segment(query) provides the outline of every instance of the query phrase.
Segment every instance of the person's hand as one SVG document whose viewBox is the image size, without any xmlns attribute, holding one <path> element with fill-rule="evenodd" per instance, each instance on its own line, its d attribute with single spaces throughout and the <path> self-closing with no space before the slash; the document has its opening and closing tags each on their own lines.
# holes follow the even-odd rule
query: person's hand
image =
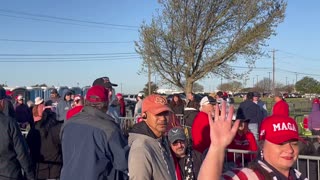
<svg viewBox="0 0 320 180">
<path fill-rule="evenodd" d="M 221 113 L 219 116 L 219 106 L 217 105 L 215 106 L 214 119 L 214 121 L 212 118 L 210 114 L 212 113 L 208 113 L 209 122 L 210 126 L 210 130 L 211 146 L 220 147 L 226 148 L 229 145 L 233 139 L 237 131 L 239 124 L 239 120 L 236 120 L 232 126 L 232 119 L 234 111 L 234 107 L 232 106 L 229 107 L 228 116 L 226 114 L 226 103 L 224 100 L 221 105 Z"/>
</svg>

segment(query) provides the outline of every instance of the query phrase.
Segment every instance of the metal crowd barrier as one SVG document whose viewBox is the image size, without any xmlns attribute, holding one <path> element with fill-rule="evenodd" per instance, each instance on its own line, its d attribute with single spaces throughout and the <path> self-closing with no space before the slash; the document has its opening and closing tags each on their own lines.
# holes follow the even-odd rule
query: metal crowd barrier
<svg viewBox="0 0 320 180">
<path fill-rule="evenodd" d="M 128 135 L 128 132 L 136 122 L 136 121 L 135 117 L 120 117 L 120 127 L 124 135 Z"/>
<path fill-rule="evenodd" d="M 296 163 L 294 166 L 294 168 L 298 169 L 303 175 L 307 176 L 308 179 L 320 179 L 320 157 L 318 156 L 299 155 Z M 234 159 L 236 159 L 235 156 L 240 154 L 242 162 L 241 163 L 241 164 L 244 168 L 245 166 L 244 156 L 247 154 L 257 154 L 257 152 L 255 151 L 242 150 L 232 149 L 227 149 L 226 152 L 225 165 L 229 163 L 231 163 L 227 161 L 227 153 L 229 152 L 234 153 Z M 229 167 L 224 166 L 226 169 L 224 170 L 228 170 Z M 235 163 L 237 162 L 232 162 Z"/>
<path fill-rule="evenodd" d="M 181 126 L 184 126 L 185 125 L 185 121 L 183 117 L 183 114 L 175 114 L 178 119 Z"/>
</svg>

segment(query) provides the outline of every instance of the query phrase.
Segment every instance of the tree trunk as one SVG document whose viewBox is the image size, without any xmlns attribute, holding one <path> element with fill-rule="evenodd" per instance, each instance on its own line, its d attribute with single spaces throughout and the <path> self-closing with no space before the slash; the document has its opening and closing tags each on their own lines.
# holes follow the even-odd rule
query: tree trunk
<svg viewBox="0 0 320 180">
<path fill-rule="evenodd" d="M 186 95 L 187 93 L 191 93 L 193 88 L 193 84 L 194 82 L 192 80 L 188 79 L 186 81 L 185 91 Z"/>
</svg>

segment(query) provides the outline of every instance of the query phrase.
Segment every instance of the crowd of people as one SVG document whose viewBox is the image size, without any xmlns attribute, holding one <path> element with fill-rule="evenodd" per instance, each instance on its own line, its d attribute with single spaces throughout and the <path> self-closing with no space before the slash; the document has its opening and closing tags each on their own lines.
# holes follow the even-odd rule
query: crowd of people
<svg viewBox="0 0 320 180">
<path fill-rule="evenodd" d="M 112 83 L 108 77 L 102 77 L 96 79 L 84 97 L 76 94 L 69 90 L 65 90 L 60 96 L 55 88 L 51 93 L 51 99 L 46 101 L 39 97 L 35 98 L 34 105 L 30 107 L 25 103 L 22 95 L 13 98 L 15 102 L 6 96 L 4 88 L 0 87 L 0 136 L 2 143 L 0 147 L 0 179 L 57 179 L 68 180 L 72 179 L 97 180 L 107 179 L 158 180 L 232 179 L 304 179 L 305 175 L 293 168 L 299 153 L 298 141 L 300 141 L 297 124 L 289 115 L 289 107 L 279 94 L 275 94 L 275 104 L 269 117 L 264 102 L 260 100 L 260 94 L 256 92 L 249 92 L 244 100 L 235 112 L 233 102 L 226 93 L 220 92 L 205 96 L 198 102 L 193 93 L 187 93 L 187 101 L 182 100 L 178 94 L 174 95 L 169 103 L 166 98 L 157 94 L 152 94 L 145 97 L 142 93 L 138 93 L 134 116 L 140 117 L 129 131 L 127 137 L 120 128 L 121 117 L 126 117 L 125 102 L 121 93 L 116 94 L 113 87 L 118 85 Z M 242 156 L 234 152 L 226 153 L 226 149 L 238 149 L 259 152 Z M 317 134 L 317 124 L 310 114 L 310 126 Z M 183 114 L 185 124 L 181 125 L 175 114 Z M 21 133 L 21 129 L 29 131 L 25 138 Z M 319 102 L 317 107 L 319 112 Z"/>
</svg>

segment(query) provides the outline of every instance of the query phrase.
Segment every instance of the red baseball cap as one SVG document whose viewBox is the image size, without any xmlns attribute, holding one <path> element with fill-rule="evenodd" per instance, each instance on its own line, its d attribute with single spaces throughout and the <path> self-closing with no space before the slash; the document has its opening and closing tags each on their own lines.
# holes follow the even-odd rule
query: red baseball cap
<svg viewBox="0 0 320 180">
<path fill-rule="evenodd" d="M 163 97 L 159 95 L 153 94 L 148 96 L 143 100 L 142 105 L 142 113 L 147 112 L 151 112 L 153 114 L 158 114 L 165 111 L 169 111 L 172 112 L 171 108 L 168 105 L 167 100 Z"/>
<path fill-rule="evenodd" d="M 88 89 L 86 96 L 86 100 L 90 102 L 107 102 L 108 100 L 108 93 L 109 93 L 107 89 L 105 87 L 98 85 L 94 86 L 92 86 L 92 87 Z"/>
<path fill-rule="evenodd" d="M 316 103 L 320 104 L 320 102 L 318 98 L 313 99 L 313 102 L 311 103 Z"/>
<path fill-rule="evenodd" d="M 260 135 L 259 140 L 267 140 L 272 143 L 277 144 L 281 144 L 291 140 L 297 140 L 304 141 L 299 137 L 298 128 L 298 127 L 295 121 L 295 120 L 290 117 L 282 115 L 273 115 L 264 119 L 262 122 L 260 130 Z"/>
</svg>

